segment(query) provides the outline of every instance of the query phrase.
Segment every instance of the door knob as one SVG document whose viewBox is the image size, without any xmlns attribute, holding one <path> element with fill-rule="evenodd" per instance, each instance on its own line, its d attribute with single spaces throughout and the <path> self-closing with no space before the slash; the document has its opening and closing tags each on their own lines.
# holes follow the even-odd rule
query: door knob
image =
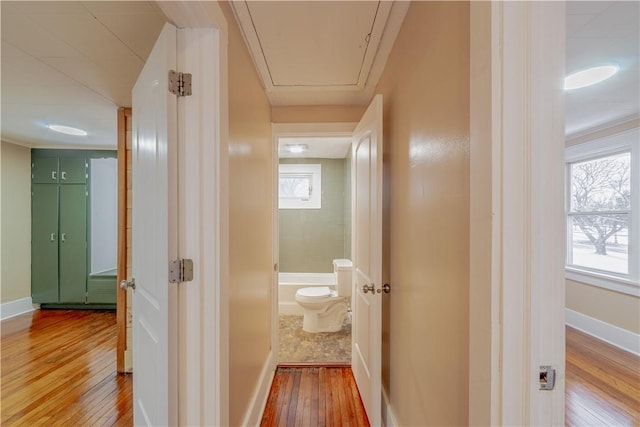
<svg viewBox="0 0 640 427">
<path fill-rule="evenodd" d="M 390 293 L 390 285 L 388 284 L 384 284 L 382 287 L 382 291 L 385 293 Z"/>
<path fill-rule="evenodd" d="M 367 292 L 375 293 L 375 288 L 374 284 L 369 285 L 365 284 L 364 284 L 362 289 L 364 293 L 369 293 Z"/>
<path fill-rule="evenodd" d="M 122 280 L 120 283 L 120 285 L 121 289 L 126 290 L 129 288 L 135 290 L 135 279 L 133 278 L 130 280 Z"/>
</svg>

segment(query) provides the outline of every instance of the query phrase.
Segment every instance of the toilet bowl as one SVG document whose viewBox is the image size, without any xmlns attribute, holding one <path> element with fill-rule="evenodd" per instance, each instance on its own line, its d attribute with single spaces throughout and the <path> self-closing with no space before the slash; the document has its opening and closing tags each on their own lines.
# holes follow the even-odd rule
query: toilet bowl
<svg viewBox="0 0 640 427">
<path fill-rule="evenodd" d="M 335 332 L 340 330 L 347 315 L 350 302 L 352 278 L 351 274 L 352 264 L 350 260 L 340 259 L 333 260 L 334 272 L 336 283 L 336 289 L 334 290 L 327 286 L 318 286 L 299 289 L 296 293 L 295 300 L 304 310 L 303 327 L 304 331 L 313 333 L 320 332 Z"/>
</svg>

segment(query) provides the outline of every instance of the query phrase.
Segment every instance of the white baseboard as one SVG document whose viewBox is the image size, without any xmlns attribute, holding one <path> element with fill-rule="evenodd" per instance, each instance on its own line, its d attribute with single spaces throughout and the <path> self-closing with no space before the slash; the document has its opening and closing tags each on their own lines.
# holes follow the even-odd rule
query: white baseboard
<svg viewBox="0 0 640 427">
<path fill-rule="evenodd" d="M 295 315 L 304 316 L 304 309 L 300 305 L 295 302 L 279 302 L 278 307 L 278 314 L 283 315 Z"/>
<path fill-rule="evenodd" d="M 33 305 L 31 297 L 26 297 L 16 300 L 7 302 L 0 304 L 0 319 L 3 320 L 20 315 L 26 313 L 34 311 L 39 305 Z"/>
<path fill-rule="evenodd" d="M 251 402 L 241 425 L 246 426 L 259 426 L 261 423 L 263 413 L 265 409 L 271 386 L 275 373 L 275 365 L 273 361 L 273 352 L 270 352 L 265 362 L 256 388 L 252 397 Z"/>
<path fill-rule="evenodd" d="M 387 394 L 384 388 L 382 388 L 382 399 L 383 397 L 382 405 L 382 416 L 383 426 L 388 427 L 394 427 L 398 425 L 392 410 L 390 402 Z"/>
<path fill-rule="evenodd" d="M 583 314 L 566 308 L 566 324 L 572 327 L 625 350 L 640 356 L 640 335 Z"/>
</svg>

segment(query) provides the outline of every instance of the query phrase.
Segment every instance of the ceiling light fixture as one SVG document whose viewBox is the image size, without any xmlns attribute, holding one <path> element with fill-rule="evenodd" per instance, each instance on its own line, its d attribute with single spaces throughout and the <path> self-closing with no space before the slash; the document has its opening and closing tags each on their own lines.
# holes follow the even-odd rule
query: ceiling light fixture
<svg viewBox="0 0 640 427">
<path fill-rule="evenodd" d="M 608 65 L 604 66 L 599 66 L 579 71 L 570 75 L 565 78 L 565 84 L 564 86 L 565 90 L 571 90 L 590 86 L 601 82 L 608 79 L 614 75 L 619 71 L 619 67 L 614 65 Z"/>
<path fill-rule="evenodd" d="M 291 153 L 297 154 L 302 153 L 308 149 L 308 146 L 305 144 L 285 144 L 285 149 Z"/>
<path fill-rule="evenodd" d="M 48 125 L 47 127 L 52 130 L 56 132 L 77 136 L 86 136 L 89 134 L 84 130 L 72 127 L 60 125 Z"/>
</svg>

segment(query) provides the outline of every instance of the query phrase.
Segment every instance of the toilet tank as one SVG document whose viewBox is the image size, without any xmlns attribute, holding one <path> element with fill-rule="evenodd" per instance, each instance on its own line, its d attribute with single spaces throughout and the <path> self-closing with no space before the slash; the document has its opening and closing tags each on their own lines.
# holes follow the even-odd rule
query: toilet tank
<svg viewBox="0 0 640 427">
<path fill-rule="evenodd" d="M 338 295 L 343 296 L 351 296 L 352 284 L 352 261 L 348 259 L 334 259 L 333 262 L 334 273 L 336 278 L 336 288 Z"/>
</svg>

